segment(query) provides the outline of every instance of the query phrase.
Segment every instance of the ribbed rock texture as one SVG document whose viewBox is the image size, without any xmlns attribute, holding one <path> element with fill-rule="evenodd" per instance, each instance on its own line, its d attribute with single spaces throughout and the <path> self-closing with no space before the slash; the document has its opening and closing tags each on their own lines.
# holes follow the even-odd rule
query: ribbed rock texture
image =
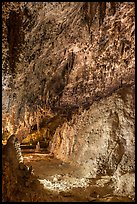
<svg viewBox="0 0 137 204">
<path fill-rule="evenodd" d="M 3 62 L 2 89 L 2 117 L 3 139 L 7 138 L 11 134 L 16 134 L 20 142 L 33 131 L 49 141 L 49 149 L 57 157 L 65 161 L 75 162 L 83 166 L 83 176 L 88 177 L 93 177 L 101 175 L 105 175 L 112 176 L 115 183 L 115 193 L 134 194 L 134 156 L 135 152 L 134 129 L 134 121 L 135 115 L 134 111 L 135 57 L 135 7 L 134 2 L 96 2 L 94 3 L 86 2 L 3 2 L 2 9 L 3 30 L 2 55 Z M 131 178 L 130 188 L 124 188 L 127 177 Z"/>
</svg>

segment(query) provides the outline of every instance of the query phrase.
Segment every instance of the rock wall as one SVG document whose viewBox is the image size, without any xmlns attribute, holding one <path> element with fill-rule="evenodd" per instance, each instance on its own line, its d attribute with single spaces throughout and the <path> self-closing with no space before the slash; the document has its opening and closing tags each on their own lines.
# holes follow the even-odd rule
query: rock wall
<svg viewBox="0 0 137 204">
<path fill-rule="evenodd" d="M 24 164 L 23 157 L 21 153 L 21 151 L 20 146 L 16 137 L 14 136 L 16 135 L 11 135 L 9 139 L 8 140 L 6 145 L 2 146 L 2 193 L 2 200 L 3 202 L 20 201 L 21 197 L 23 196 L 23 194 L 25 194 L 24 196 L 26 196 L 26 192 L 24 193 L 24 189 L 26 190 L 25 187 L 30 187 L 32 184 L 35 177 L 33 176 L 32 171 L 32 167 L 28 167 L 28 166 Z M 21 191 L 22 193 L 22 196 L 20 194 Z"/>
<path fill-rule="evenodd" d="M 15 133 L 19 128 L 27 134 L 33 125 L 38 124 L 42 121 L 47 114 L 56 115 L 58 114 L 69 115 L 80 107 L 87 108 L 95 101 L 111 93 L 120 87 L 130 84 L 134 84 L 134 45 L 135 47 L 134 34 L 135 25 L 134 22 L 134 2 L 124 3 L 117 3 L 113 9 L 111 3 L 106 4 L 105 8 L 101 5 L 97 3 L 88 5 L 83 3 L 68 2 L 66 3 L 61 2 L 49 3 L 12 3 L 3 3 L 3 82 L 3 128 L 7 127 L 11 133 Z M 22 40 L 12 42 L 8 40 L 11 34 L 16 38 L 16 30 L 22 36 Z M 16 13 L 14 16 L 19 22 L 18 27 L 10 25 L 12 13 Z M 97 7 L 95 14 L 91 18 L 90 27 L 87 16 L 94 6 Z M 10 54 L 12 49 L 16 51 L 16 56 L 13 60 Z M 100 8 L 105 9 L 104 14 L 100 13 Z M 11 66 L 9 59 L 14 62 L 15 66 Z M 100 19 L 102 15 L 104 16 L 102 21 Z M 116 10 L 116 12 L 111 11 Z"/>
<path fill-rule="evenodd" d="M 134 86 L 131 87 L 121 88 L 110 96 L 103 99 L 98 102 L 94 102 L 94 103 L 89 109 L 74 115 L 70 121 L 64 123 L 61 127 L 57 128 L 56 132 L 53 139 L 56 141 L 51 141 L 52 150 L 63 159 L 69 158 L 79 163 L 90 159 L 92 148 L 93 150 L 93 155 L 91 159 L 92 161 L 95 156 L 100 157 L 99 150 L 103 153 L 107 150 L 106 155 L 110 156 L 105 163 L 108 163 L 110 168 L 109 159 L 111 160 L 113 153 L 111 150 L 117 148 L 122 152 L 120 156 L 118 149 L 116 154 L 119 154 L 119 161 L 121 161 L 123 154 L 131 148 L 133 150 L 130 152 L 134 153 L 134 119 L 135 115 L 134 110 Z M 130 148 L 125 149 L 125 146 L 129 145 Z M 88 155 L 87 149 L 91 149 Z M 107 172 L 111 174 L 111 170 Z M 132 161 L 129 159 L 130 163 Z M 85 144 L 86 146 L 82 145 Z"/>
<path fill-rule="evenodd" d="M 120 178 L 127 174 L 133 175 L 135 171 L 135 134 L 134 119 L 135 115 L 134 108 L 134 86 L 131 87 L 121 88 L 110 96 L 103 99 L 98 102 L 94 102 L 94 103 L 89 109 L 79 113 L 79 114 L 73 116 L 69 122 L 64 123 L 62 127 L 57 128 L 56 132 L 51 142 L 50 151 L 52 151 L 56 157 L 60 158 L 65 161 L 81 164 L 79 165 L 83 167 L 83 176 L 92 178 L 98 176 L 111 176 L 114 178 L 118 177 Z M 132 181 L 129 185 L 134 185 Z M 134 188 L 132 188 L 132 193 L 134 192 Z M 116 184 L 118 181 L 116 178 Z M 125 193 L 129 193 L 128 191 Z"/>
<path fill-rule="evenodd" d="M 57 157 L 63 160 L 68 161 L 76 162 L 83 166 L 83 176 L 94 177 L 98 175 L 107 175 L 119 178 L 134 172 L 134 95 L 135 73 L 135 9 L 134 2 L 108 2 L 96 3 L 82 2 L 39 2 L 35 3 L 31 2 L 3 2 L 2 8 L 3 12 L 2 18 L 3 22 L 3 42 L 2 46 L 3 58 L 3 75 L 2 113 L 3 139 L 13 133 L 22 141 L 27 136 L 35 129 L 37 134 L 43 128 L 48 128 L 45 138 L 50 138 L 49 150 Z M 14 25 L 13 20 L 19 22 Z M 117 182 L 117 186 L 124 185 Z"/>
</svg>

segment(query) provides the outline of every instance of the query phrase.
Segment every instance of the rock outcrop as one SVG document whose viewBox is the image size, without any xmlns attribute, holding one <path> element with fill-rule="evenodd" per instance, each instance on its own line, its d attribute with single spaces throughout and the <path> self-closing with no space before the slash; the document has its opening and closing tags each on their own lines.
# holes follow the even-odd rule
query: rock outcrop
<svg viewBox="0 0 137 204">
<path fill-rule="evenodd" d="M 132 186 L 132 194 L 134 194 L 134 183 L 135 161 L 135 140 L 134 119 L 135 115 L 134 108 L 134 91 L 135 93 L 134 87 L 125 87 L 127 88 L 122 88 L 117 91 L 110 96 L 103 99 L 98 102 L 96 102 L 87 110 L 80 112 L 76 115 L 73 115 L 72 120 L 63 124 L 63 126 L 59 127 L 56 131 L 49 147 L 51 152 L 59 158 L 65 161 L 75 163 L 79 163 L 83 168 L 83 176 L 86 177 L 94 178 L 97 176 L 110 176 L 114 179 L 115 187 L 119 182 L 118 186 L 117 193 L 131 194 L 131 190 L 125 192 L 121 189 L 120 179 L 121 179 L 128 174 L 132 178 L 128 183 L 128 187 Z"/>
<path fill-rule="evenodd" d="M 11 135 L 7 141 L 7 144 L 3 146 L 2 150 L 2 164 L 3 168 L 2 175 L 2 188 L 3 194 L 2 199 L 6 202 L 11 201 L 15 201 L 15 197 L 18 199 L 17 191 L 18 193 L 22 187 L 22 191 L 24 187 L 29 186 L 33 183 L 34 177 L 32 180 L 33 175 L 32 171 L 32 167 L 28 167 L 28 166 L 24 164 L 22 155 L 19 143 L 15 135 Z"/>
<path fill-rule="evenodd" d="M 3 72 L 2 117 L 3 139 L 7 139 L 13 132 L 17 136 L 20 142 L 33 132 L 36 136 L 41 134 L 44 139 L 47 140 L 49 145 L 48 149 L 57 157 L 65 161 L 77 163 L 83 167 L 83 176 L 88 177 L 94 177 L 102 175 L 106 175 L 111 176 L 115 183 L 114 189 L 115 193 L 121 193 L 125 190 L 125 195 L 134 194 L 135 148 L 134 130 L 135 120 L 134 106 L 135 82 L 135 6 L 134 2 L 90 2 L 36 2 L 3 2 L 2 8 L 3 10 L 2 18 L 3 22 L 3 42 L 2 46 L 3 56 Z M 124 186 L 128 176 L 131 179 L 129 191 Z"/>
</svg>

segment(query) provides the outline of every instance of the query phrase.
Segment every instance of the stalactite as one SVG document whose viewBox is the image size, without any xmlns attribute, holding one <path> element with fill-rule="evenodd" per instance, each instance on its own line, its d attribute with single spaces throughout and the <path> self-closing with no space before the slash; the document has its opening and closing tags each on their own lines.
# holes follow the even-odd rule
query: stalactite
<svg viewBox="0 0 137 204">
<path fill-rule="evenodd" d="M 37 128 L 38 134 L 40 132 L 39 121 L 39 114 L 38 109 L 37 107 L 36 118 Z"/>
<path fill-rule="evenodd" d="M 106 2 L 99 2 L 99 25 L 100 27 L 103 23 L 106 12 Z"/>
<path fill-rule="evenodd" d="M 106 2 L 85 2 L 83 5 L 83 13 L 85 17 L 85 21 L 87 22 L 89 34 L 91 31 L 91 27 L 97 13 L 97 18 L 99 22 L 99 26 L 101 26 L 104 20 L 104 19 L 106 12 Z M 113 6 L 114 8 L 116 7 L 114 6 Z"/>
<path fill-rule="evenodd" d="M 16 130 L 15 123 L 15 111 L 13 106 L 12 109 L 12 122 L 13 130 L 13 134 L 14 134 Z"/>
<path fill-rule="evenodd" d="M 116 2 L 110 2 L 111 6 L 111 10 L 113 16 L 114 15 L 116 11 Z"/>
<path fill-rule="evenodd" d="M 92 2 L 87 2 L 88 10 L 87 8 L 88 12 L 87 15 L 89 19 L 88 25 L 89 29 L 89 33 L 90 33 L 90 29 L 93 22 L 95 18 L 96 13 L 98 4 L 97 2 L 91 3 Z"/>
</svg>

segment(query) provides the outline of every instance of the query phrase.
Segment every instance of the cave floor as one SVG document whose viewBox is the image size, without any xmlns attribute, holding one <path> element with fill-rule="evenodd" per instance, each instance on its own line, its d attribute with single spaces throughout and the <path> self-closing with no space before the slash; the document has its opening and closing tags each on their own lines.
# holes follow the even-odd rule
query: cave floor
<svg viewBox="0 0 137 204">
<path fill-rule="evenodd" d="M 48 197 L 50 202 L 74 202 L 72 201 L 81 202 L 119 202 L 134 202 L 133 198 L 125 197 L 120 197 L 113 195 L 113 190 L 110 186 L 111 178 L 106 176 L 98 178 L 84 178 L 82 175 L 82 171 L 80 167 L 74 166 L 68 163 L 63 162 L 52 155 L 45 151 L 38 152 L 27 150 L 23 150 L 22 152 L 24 159 L 24 163 L 33 168 L 33 172 L 36 176 L 40 183 L 43 193 L 40 199 L 42 201 L 48 201 Z"/>
</svg>

